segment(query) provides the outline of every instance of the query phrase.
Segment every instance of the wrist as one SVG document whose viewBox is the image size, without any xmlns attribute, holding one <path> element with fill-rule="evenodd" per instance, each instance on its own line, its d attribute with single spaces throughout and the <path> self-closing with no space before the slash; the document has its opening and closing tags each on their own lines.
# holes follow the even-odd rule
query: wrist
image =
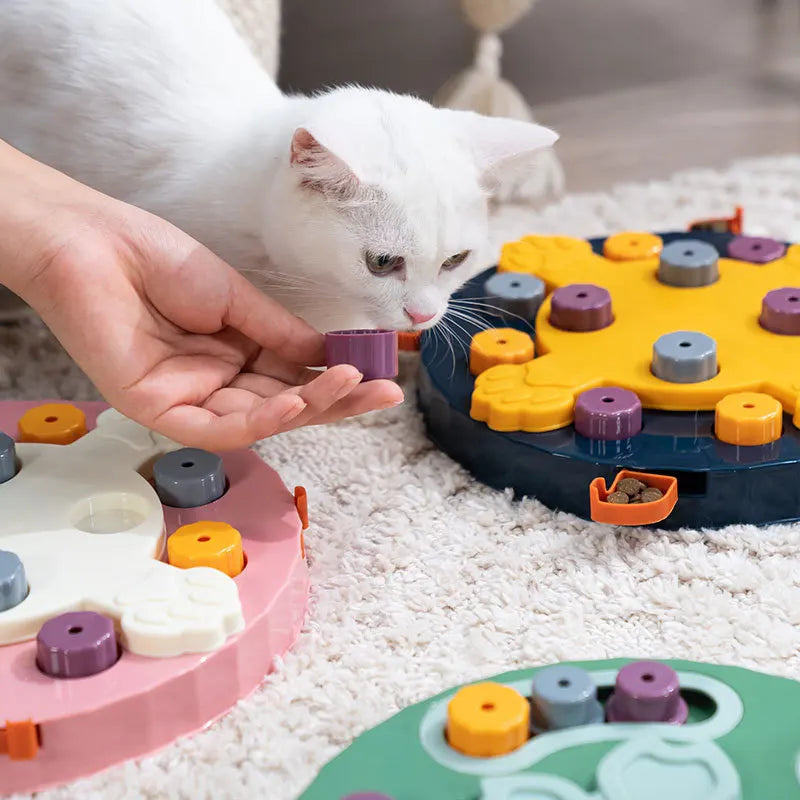
<svg viewBox="0 0 800 800">
<path fill-rule="evenodd" d="M 74 227 L 66 217 L 73 216 L 59 199 L 69 179 L 57 172 L 29 158 L 0 140 L 0 282 L 36 309 L 51 296 L 50 285 L 54 279 L 58 280 L 57 256 L 69 241 Z"/>
</svg>

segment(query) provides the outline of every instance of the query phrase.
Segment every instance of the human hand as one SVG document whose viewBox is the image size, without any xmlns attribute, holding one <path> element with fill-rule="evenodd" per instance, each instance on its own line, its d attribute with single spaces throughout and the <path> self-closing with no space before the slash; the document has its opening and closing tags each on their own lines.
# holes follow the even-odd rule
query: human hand
<svg viewBox="0 0 800 800">
<path fill-rule="evenodd" d="M 6 148 L 0 155 L 0 280 L 29 302 L 109 403 L 130 418 L 183 444 L 217 450 L 242 447 L 279 432 L 305 425 L 325 423 L 398 404 L 404 398 L 401 389 L 390 381 L 361 382 L 357 369 L 343 364 L 321 373 L 307 368 L 324 364 L 323 336 L 263 294 L 234 269 L 173 226 L 145 212 L 106 197 Z"/>
</svg>

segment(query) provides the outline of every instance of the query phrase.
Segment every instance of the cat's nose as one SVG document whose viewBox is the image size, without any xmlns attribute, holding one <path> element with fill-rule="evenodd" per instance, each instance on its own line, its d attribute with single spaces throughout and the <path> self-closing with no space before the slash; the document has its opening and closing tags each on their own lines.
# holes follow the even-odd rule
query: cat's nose
<svg viewBox="0 0 800 800">
<path fill-rule="evenodd" d="M 416 326 L 428 322 L 436 316 L 436 313 L 422 313 L 406 308 L 405 313 Z"/>
</svg>

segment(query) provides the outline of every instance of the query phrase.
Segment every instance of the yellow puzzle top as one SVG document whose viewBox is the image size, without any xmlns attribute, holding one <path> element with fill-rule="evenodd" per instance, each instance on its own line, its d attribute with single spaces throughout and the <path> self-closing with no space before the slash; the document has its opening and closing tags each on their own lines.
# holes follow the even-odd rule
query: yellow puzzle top
<svg viewBox="0 0 800 800">
<path fill-rule="evenodd" d="M 635 392 L 644 407 L 672 411 L 714 410 L 724 398 L 746 392 L 758 402 L 741 402 L 736 413 L 756 415 L 769 405 L 767 395 L 780 403 L 785 412 L 796 413 L 800 391 L 800 336 L 781 328 L 784 317 L 794 325 L 800 320 L 791 304 L 800 301 L 800 275 L 800 245 L 793 245 L 773 260 L 743 260 L 720 256 L 705 262 L 690 246 L 691 234 L 669 258 L 659 236 L 633 232 L 608 238 L 603 255 L 595 254 L 587 241 L 565 237 L 529 236 L 504 246 L 497 271 L 534 274 L 546 284 L 548 294 L 536 316 L 535 356 L 521 362 L 519 337 L 508 337 L 509 359 L 502 355 L 505 340 L 499 330 L 476 335 L 472 347 L 493 357 L 481 358 L 472 399 L 471 415 L 498 430 L 548 431 L 571 424 L 576 396 L 591 388 L 615 386 Z M 700 371 L 694 378 L 680 377 L 685 363 Z M 697 357 L 684 363 L 681 347 Z"/>
</svg>

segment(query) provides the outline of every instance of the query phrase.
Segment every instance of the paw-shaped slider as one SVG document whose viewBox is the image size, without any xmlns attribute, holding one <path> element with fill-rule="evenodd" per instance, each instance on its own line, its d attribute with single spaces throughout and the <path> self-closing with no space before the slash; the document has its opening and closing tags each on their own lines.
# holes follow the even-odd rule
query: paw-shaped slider
<svg viewBox="0 0 800 800">
<path fill-rule="evenodd" d="M 539 432 L 554 430 L 570 424 L 573 419 L 574 396 L 571 391 L 562 387 L 533 385 L 527 381 L 528 368 L 535 362 L 530 361 L 525 364 L 504 364 L 492 367 L 477 377 L 471 400 L 470 415 L 475 420 L 485 422 L 492 430 Z"/>
<path fill-rule="evenodd" d="M 497 268 L 499 272 L 524 272 L 535 275 L 540 271 L 556 266 L 565 260 L 583 259 L 592 255 L 591 245 L 586 240 L 563 236 L 533 236 L 524 237 L 518 240 L 506 243 L 502 248 Z"/>
<path fill-rule="evenodd" d="M 152 569 L 128 590 L 121 592 L 114 597 L 114 605 L 120 615 L 123 643 L 127 650 L 140 655 L 152 657 L 172 657 L 191 652 L 208 652 L 220 647 L 229 636 L 243 629 L 244 620 L 236 582 L 221 571 L 208 567 L 197 567 L 181 570 L 159 562 L 153 562 Z"/>
</svg>

